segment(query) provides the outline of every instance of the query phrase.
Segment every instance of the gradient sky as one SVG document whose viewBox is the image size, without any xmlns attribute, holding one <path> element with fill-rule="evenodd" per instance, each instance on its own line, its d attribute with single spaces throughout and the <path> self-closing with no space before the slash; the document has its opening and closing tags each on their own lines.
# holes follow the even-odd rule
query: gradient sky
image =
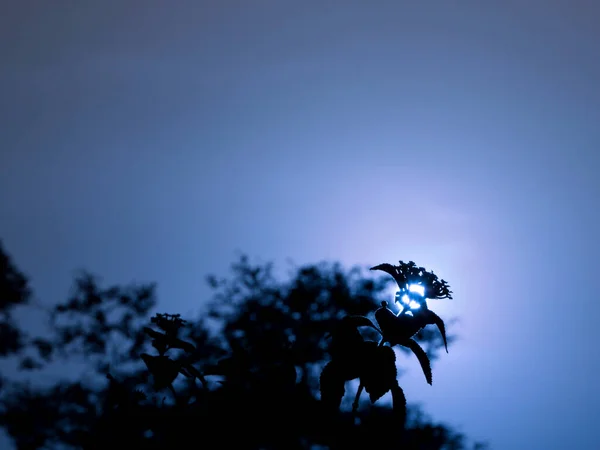
<svg viewBox="0 0 600 450">
<path fill-rule="evenodd" d="M 10 1 L 0 5 L 0 237 L 45 304 L 64 298 L 76 269 L 88 268 L 110 282 L 157 281 L 162 310 L 195 315 L 208 295 L 204 275 L 225 272 L 238 251 L 285 266 L 288 256 L 298 264 L 337 259 L 347 265 L 415 260 L 451 282 L 456 300 L 432 306 L 444 318 L 459 317 L 460 340 L 434 366 L 434 386 L 426 386 L 415 358 L 405 360 L 409 371 L 401 380 L 409 400 L 421 403 L 434 418 L 456 426 L 473 438 L 489 440 L 494 450 L 600 449 L 597 408 L 600 401 L 597 315 L 600 196 L 600 5 L 592 0 L 454 1 L 182 1 Z"/>
</svg>

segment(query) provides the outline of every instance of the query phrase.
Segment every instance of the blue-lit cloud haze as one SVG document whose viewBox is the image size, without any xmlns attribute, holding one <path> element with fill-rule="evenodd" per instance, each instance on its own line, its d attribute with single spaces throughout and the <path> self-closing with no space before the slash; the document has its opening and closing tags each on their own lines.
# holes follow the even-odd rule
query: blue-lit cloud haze
<svg viewBox="0 0 600 450">
<path fill-rule="evenodd" d="M 415 359 L 407 359 L 409 371 L 402 379 L 408 398 L 420 401 L 435 418 L 457 426 L 474 438 L 489 439 L 494 449 L 598 449 L 597 406 L 600 399 L 597 319 L 600 183 L 600 6 L 585 1 L 307 1 L 215 1 L 4 2 L 0 8 L 0 237 L 16 262 L 30 276 L 41 302 L 49 303 L 65 296 L 75 269 L 89 268 L 109 282 L 158 281 L 162 310 L 195 315 L 208 295 L 203 276 L 210 272 L 224 273 L 238 251 L 285 266 L 288 257 L 299 263 L 338 259 L 347 265 L 414 260 L 450 280 L 456 300 L 439 303 L 438 314 L 462 319 L 454 329 L 462 338 L 436 364 L 434 386 L 426 386 Z"/>
</svg>

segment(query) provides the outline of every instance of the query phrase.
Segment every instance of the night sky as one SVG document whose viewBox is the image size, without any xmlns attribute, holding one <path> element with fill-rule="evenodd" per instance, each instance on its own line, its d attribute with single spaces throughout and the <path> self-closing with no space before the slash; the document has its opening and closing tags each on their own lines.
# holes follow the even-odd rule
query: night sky
<svg viewBox="0 0 600 450">
<path fill-rule="evenodd" d="M 461 319 L 451 330 L 461 337 L 434 365 L 434 386 L 426 385 L 415 358 L 405 360 L 408 371 L 400 380 L 409 399 L 421 403 L 428 413 L 477 439 L 489 440 L 493 449 L 599 449 L 600 360 L 597 345 L 599 249 L 600 178 L 600 5 L 592 0 L 462 1 L 227 1 L 41 1 L 9 0 L 0 4 L 0 238 L 18 266 L 30 276 L 40 303 L 49 304 L 65 297 L 76 269 L 88 268 L 108 282 L 157 281 L 161 311 L 196 315 L 209 295 L 204 279 L 207 273 L 224 274 L 239 250 L 285 269 L 289 257 L 297 264 L 337 259 L 347 266 L 413 260 L 450 281 L 456 299 L 431 304 L 441 317 Z"/>
</svg>

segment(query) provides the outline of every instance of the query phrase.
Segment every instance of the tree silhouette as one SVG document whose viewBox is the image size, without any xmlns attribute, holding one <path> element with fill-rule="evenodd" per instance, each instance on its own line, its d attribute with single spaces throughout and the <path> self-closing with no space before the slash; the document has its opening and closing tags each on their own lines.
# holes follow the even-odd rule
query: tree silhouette
<svg viewBox="0 0 600 450">
<path fill-rule="evenodd" d="M 411 286 L 422 286 L 426 298 L 451 297 L 446 283 L 413 263 L 375 266 L 393 275 L 400 290 L 399 301 L 410 300 L 400 315 L 395 315 L 385 304 L 391 278 L 367 276 L 359 267 L 345 271 L 340 265 L 323 263 L 296 268 L 290 278 L 282 281 L 274 276 L 272 265 L 253 265 L 244 255 L 233 264 L 230 278 L 207 277 L 214 296 L 202 317 L 186 321 L 176 314 L 149 314 L 157 308 L 153 285 L 102 286 L 98 279 L 86 273 L 76 277 L 71 297 L 49 311 L 50 334 L 30 337 L 17 328 L 9 315 L 2 316 L 15 338 L 4 346 L 20 358 L 22 370 L 41 371 L 52 365 L 82 359 L 95 375 L 76 381 L 63 380 L 49 387 L 5 379 L 1 393 L 0 422 L 19 449 L 64 448 L 103 449 L 112 447 L 154 449 L 183 447 L 220 448 L 235 445 L 250 449 L 352 448 L 363 445 L 373 448 L 468 449 L 467 437 L 442 424 L 435 424 L 414 406 L 408 406 L 397 380 L 395 344 L 399 351 L 415 352 L 430 383 L 431 364 L 442 348 L 453 342 L 443 324 Z M 26 281 L 0 247 L 3 264 L 2 306 L 26 302 L 29 292 Z M 356 395 L 344 396 L 348 380 L 360 379 Z M 364 388 L 372 404 L 360 403 L 360 393 Z M 438 325 L 438 333 L 425 326 L 430 324 Z M 393 408 L 384 397 L 389 391 Z"/>
<path fill-rule="evenodd" d="M 15 307 L 27 304 L 29 301 L 31 292 L 26 278 L 13 264 L 9 256 L 4 250 L 0 241 L 0 356 L 7 356 L 23 349 L 25 336 L 22 331 L 15 326 L 12 313 Z"/>
</svg>

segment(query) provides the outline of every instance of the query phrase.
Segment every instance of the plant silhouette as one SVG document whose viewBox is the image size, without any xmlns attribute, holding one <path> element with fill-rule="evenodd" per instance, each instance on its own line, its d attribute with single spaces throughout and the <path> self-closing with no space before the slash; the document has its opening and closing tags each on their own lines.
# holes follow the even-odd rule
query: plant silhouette
<svg viewBox="0 0 600 450">
<path fill-rule="evenodd" d="M 398 285 L 399 290 L 395 300 L 401 299 L 405 306 L 397 316 L 387 306 L 384 300 L 374 314 L 380 330 L 366 316 L 346 316 L 337 325 L 331 336 L 331 360 L 324 368 L 320 377 L 321 399 L 330 407 L 339 407 L 343 397 L 345 382 L 358 378 L 360 382 L 353 406 L 353 413 L 357 409 L 361 393 L 363 389 L 368 393 L 372 404 L 391 390 L 393 401 L 393 408 L 403 427 L 406 415 L 406 400 L 402 389 L 397 382 L 396 358 L 393 350 L 383 344 L 399 345 L 410 349 L 417 357 L 428 383 L 432 384 L 431 363 L 426 353 L 412 337 L 426 325 L 433 324 L 438 326 L 447 352 L 447 339 L 443 320 L 427 307 L 426 299 L 452 298 L 447 281 L 438 279 L 436 275 L 411 261 L 407 263 L 400 261 L 399 265 L 383 264 L 371 268 L 371 270 L 381 270 L 391 275 Z M 377 331 L 381 336 L 379 343 L 369 340 L 364 340 L 359 331 L 359 327 L 368 327 Z"/>
<path fill-rule="evenodd" d="M 88 376 L 42 384 L 0 377 L 0 422 L 19 450 L 65 448 L 97 450 L 111 448 L 161 449 L 181 447 L 267 449 L 350 448 L 471 449 L 465 436 L 442 424 L 437 424 L 407 402 L 397 380 L 395 344 L 400 351 L 415 351 L 430 382 L 430 360 L 435 360 L 440 349 L 453 343 L 441 320 L 426 312 L 427 304 L 409 289 L 419 284 L 431 298 L 451 297 L 446 284 L 424 270 L 417 274 L 414 266 L 380 266 L 396 277 L 405 276 L 399 292 L 421 301 L 418 306 L 409 303 L 393 322 L 379 306 L 385 299 L 388 279 L 367 277 L 360 268 L 344 271 L 339 264 L 324 263 L 295 268 L 286 282 L 274 277 L 271 264 L 253 265 L 244 255 L 232 265 L 232 276 L 225 278 L 207 277 L 215 296 L 198 319 L 185 320 L 178 314 L 156 313 L 155 285 L 102 286 L 98 278 L 85 273 L 75 279 L 73 291 L 66 301 L 49 309 L 50 332 L 34 334 L 8 321 L 19 337 L 20 347 L 11 344 L 12 354 L 21 364 L 20 371 L 41 375 L 49 367 L 79 361 L 88 367 Z M 29 285 L 0 246 L 4 258 L 3 299 L 13 299 L 7 310 L 29 301 Z M 345 408 L 346 381 L 357 379 L 361 383 L 352 408 Z M 360 391 L 367 391 L 372 406 L 360 408 Z M 437 324 L 443 335 L 428 332 L 427 324 Z M 388 392 L 393 404 L 391 408 L 383 399 Z M 420 355 L 409 341 L 417 343 L 423 349 Z"/>
</svg>

